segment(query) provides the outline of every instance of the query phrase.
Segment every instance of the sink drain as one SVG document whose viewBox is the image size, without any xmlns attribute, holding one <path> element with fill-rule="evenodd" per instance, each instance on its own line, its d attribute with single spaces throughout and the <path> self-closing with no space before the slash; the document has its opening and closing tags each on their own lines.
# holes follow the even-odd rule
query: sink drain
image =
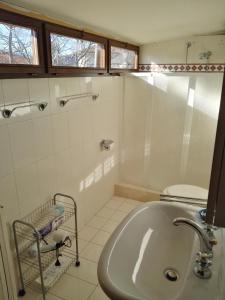
<svg viewBox="0 0 225 300">
<path fill-rule="evenodd" d="M 179 279 L 179 275 L 178 271 L 172 268 L 169 268 L 165 270 L 164 273 L 165 278 L 170 281 L 177 281 Z"/>
</svg>

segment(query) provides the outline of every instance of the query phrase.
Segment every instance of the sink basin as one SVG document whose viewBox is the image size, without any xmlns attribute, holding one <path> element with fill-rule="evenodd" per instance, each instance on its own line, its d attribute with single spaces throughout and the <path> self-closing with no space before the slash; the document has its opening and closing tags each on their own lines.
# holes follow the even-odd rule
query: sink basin
<svg viewBox="0 0 225 300">
<path fill-rule="evenodd" d="M 135 300 L 139 299 L 154 300 L 193 300 L 197 299 L 212 300 L 224 300 L 224 267 L 225 265 L 223 239 L 224 231 L 221 229 L 215 231 L 215 235 L 219 244 L 214 247 L 214 254 L 212 270 L 212 277 L 209 279 L 201 279 L 196 277 L 193 272 L 197 250 L 199 252 L 199 241 L 197 236 L 192 229 L 184 226 L 177 227 L 172 224 L 173 219 L 177 217 L 184 217 L 200 221 L 198 215 L 199 207 L 184 204 L 160 202 L 150 202 L 139 206 L 132 211 L 122 222 L 116 229 L 107 243 L 104 248 L 99 261 L 98 270 L 98 276 L 101 287 L 111 300 Z"/>
</svg>

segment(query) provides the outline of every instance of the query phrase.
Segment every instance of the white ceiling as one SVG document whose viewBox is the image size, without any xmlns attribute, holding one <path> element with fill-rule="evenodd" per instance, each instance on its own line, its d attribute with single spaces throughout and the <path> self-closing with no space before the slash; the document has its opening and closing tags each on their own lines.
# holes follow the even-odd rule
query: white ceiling
<svg viewBox="0 0 225 300">
<path fill-rule="evenodd" d="M 56 17 L 79 26 L 86 30 L 90 29 L 101 34 L 139 44 L 143 44 L 193 35 L 213 33 L 225 29 L 225 0 L 128 0 L 6 0 L 6 2 L 35 10 L 53 17 Z"/>
</svg>

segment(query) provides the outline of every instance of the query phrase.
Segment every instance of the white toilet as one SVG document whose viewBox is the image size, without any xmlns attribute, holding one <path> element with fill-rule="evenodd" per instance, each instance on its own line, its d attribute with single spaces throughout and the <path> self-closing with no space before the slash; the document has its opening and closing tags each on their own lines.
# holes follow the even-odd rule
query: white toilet
<svg viewBox="0 0 225 300">
<path fill-rule="evenodd" d="M 208 197 L 208 190 L 200 187 L 198 186 L 182 184 L 177 184 L 179 185 L 173 185 L 165 188 L 163 192 L 163 194 L 171 195 L 175 196 L 192 198 L 207 199 Z"/>
</svg>

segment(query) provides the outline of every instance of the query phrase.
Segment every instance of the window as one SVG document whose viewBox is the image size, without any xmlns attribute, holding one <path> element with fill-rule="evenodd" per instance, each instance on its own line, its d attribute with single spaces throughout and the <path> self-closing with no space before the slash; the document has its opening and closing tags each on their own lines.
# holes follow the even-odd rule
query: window
<svg viewBox="0 0 225 300">
<path fill-rule="evenodd" d="M 109 45 L 110 43 L 110 51 L 109 55 L 110 59 L 110 71 L 116 70 L 119 71 L 123 69 L 126 70 L 137 70 L 138 66 L 138 47 L 129 44 L 121 43 L 123 42 L 114 41 L 110 40 Z"/>
<path fill-rule="evenodd" d="M 0 9 L 0 73 L 40 73 L 44 72 L 43 58 L 42 39 L 41 22 L 35 20 L 24 16 L 12 13 Z"/>
<path fill-rule="evenodd" d="M 54 25 L 47 24 L 46 29 L 46 34 L 48 49 L 48 68 L 50 73 L 63 73 L 86 72 L 106 72 L 107 68 L 106 63 L 106 58 L 107 40 L 104 38 L 72 29 Z"/>
</svg>

